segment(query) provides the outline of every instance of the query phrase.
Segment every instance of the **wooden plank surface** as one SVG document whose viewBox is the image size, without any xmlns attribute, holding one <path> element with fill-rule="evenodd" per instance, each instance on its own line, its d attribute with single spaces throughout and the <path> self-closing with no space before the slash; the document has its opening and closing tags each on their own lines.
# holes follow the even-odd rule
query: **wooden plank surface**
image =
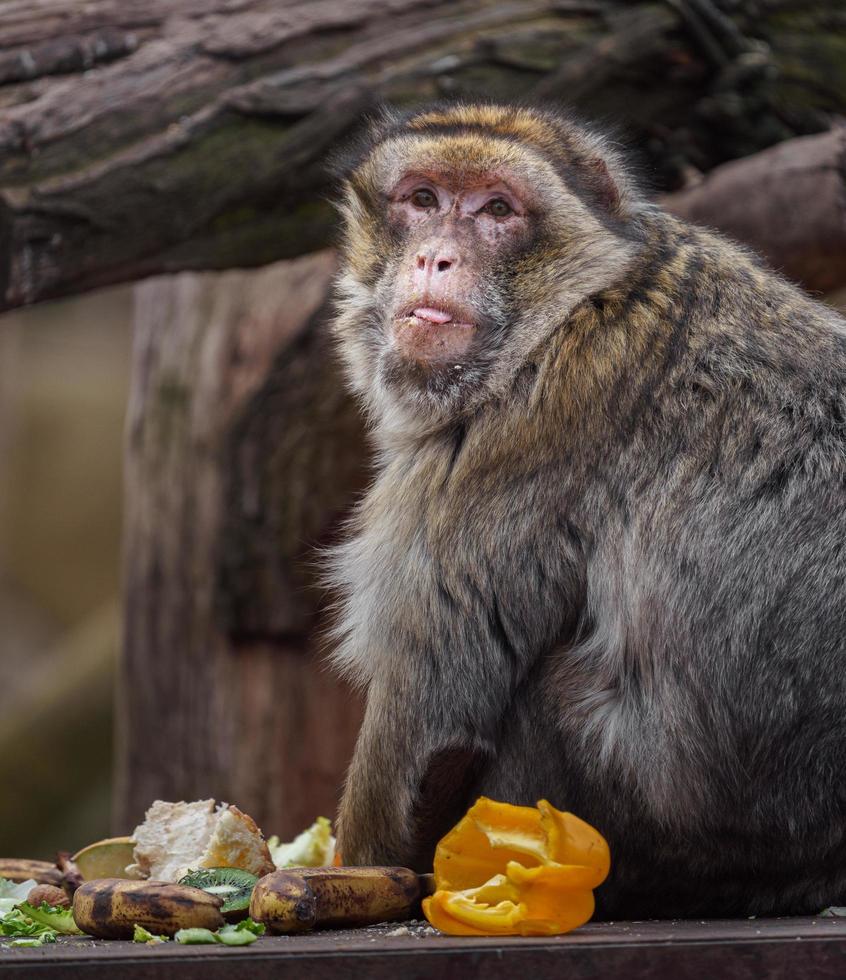
<svg viewBox="0 0 846 980">
<path fill-rule="evenodd" d="M 69 939 L 37 949 L 14 949 L 0 942 L 0 979 L 106 980 L 115 976 L 125 980 L 288 980 L 474 980 L 501 980 L 505 978 L 590 980 L 700 980 L 704 978 L 795 980 L 842 980 L 846 975 L 846 919 L 795 918 L 768 920 L 592 923 L 569 935 L 550 939 L 453 938 L 439 935 L 424 923 L 391 924 L 356 930 L 319 932 L 299 937 L 265 937 L 247 948 L 178 945 L 144 946 L 128 942 Z"/>
</svg>

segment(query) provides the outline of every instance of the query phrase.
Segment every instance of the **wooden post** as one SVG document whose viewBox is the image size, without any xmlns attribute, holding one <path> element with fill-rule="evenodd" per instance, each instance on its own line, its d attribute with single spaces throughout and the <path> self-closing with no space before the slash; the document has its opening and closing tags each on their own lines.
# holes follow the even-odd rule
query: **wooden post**
<svg viewBox="0 0 846 980">
<path fill-rule="evenodd" d="M 314 545 L 327 542 L 363 481 L 365 452 L 358 412 L 344 389 L 324 328 L 326 290 L 335 265 L 332 253 L 322 252 L 252 272 L 188 273 L 148 281 L 137 287 L 132 387 L 126 429 L 123 636 L 118 708 L 119 736 L 116 829 L 128 832 L 152 800 L 213 797 L 235 803 L 254 816 L 267 833 L 294 834 L 320 814 L 332 816 L 360 718 L 360 701 L 322 666 L 315 633 L 322 621 L 314 565 Z"/>
</svg>

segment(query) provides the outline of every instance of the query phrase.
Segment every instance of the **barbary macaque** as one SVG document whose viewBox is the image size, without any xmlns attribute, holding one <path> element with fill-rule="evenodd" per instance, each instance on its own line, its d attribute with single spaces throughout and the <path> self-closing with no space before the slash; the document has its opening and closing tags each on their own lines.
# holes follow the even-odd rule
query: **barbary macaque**
<svg viewBox="0 0 846 980">
<path fill-rule="evenodd" d="M 596 895 L 600 917 L 809 914 L 846 900 L 846 321 L 721 236 L 670 217 L 640 194 L 615 146 L 563 114 L 520 107 L 458 104 L 378 117 L 346 166 L 341 207 L 345 229 L 335 332 L 350 380 L 368 415 L 377 452 L 377 474 L 354 519 L 354 534 L 333 556 L 331 578 L 341 594 L 335 662 L 367 690 L 367 708 L 341 805 L 339 845 L 346 863 L 387 863 L 430 869 L 434 844 L 479 794 L 524 805 L 544 798 L 594 824 L 611 844 L 612 874 Z"/>
</svg>

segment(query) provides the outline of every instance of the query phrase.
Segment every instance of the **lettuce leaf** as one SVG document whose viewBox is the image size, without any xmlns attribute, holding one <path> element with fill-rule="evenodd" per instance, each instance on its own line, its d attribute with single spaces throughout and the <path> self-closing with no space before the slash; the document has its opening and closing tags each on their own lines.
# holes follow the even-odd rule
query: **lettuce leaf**
<svg viewBox="0 0 846 980">
<path fill-rule="evenodd" d="M 83 935 L 82 931 L 76 926 L 71 908 L 64 908 L 51 906 L 46 902 L 42 902 L 37 908 L 25 901 L 19 903 L 17 907 L 27 918 L 36 923 L 53 930 L 58 934 L 67 935 Z"/>
<path fill-rule="evenodd" d="M 331 832 L 331 823 L 326 817 L 318 817 L 313 825 L 301 833 L 292 842 L 280 843 L 278 836 L 271 837 L 267 842 L 274 864 L 278 869 L 294 867 L 318 867 L 331 865 L 334 858 L 335 848 L 335 840 Z"/>
<path fill-rule="evenodd" d="M 32 879 L 21 883 L 14 883 L 4 878 L 0 878 L 0 936 L 14 937 L 18 940 L 10 945 L 19 946 L 37 946 L 45 942 L 55 942 L 57 935 L 82 935 L 74 921 L 71 909 L 52 907 L 43 901 L 37 909 L 25 899 L 37 883 Z"/>
<path fill-rule="evenodd" d="M 20 909 L 16 907 L 6 914 L 0 922 L 0 935 L 14 937 L 51 937 L 46 941 L 54 941 L 57 934 L 55 930 L 41 923 L 35 922 L 26 916 Z"/>
<path fill-rule="evenodd" d="M 241 946 L 250 944 L 265 932 L 265 926 L 248 918 L 234 924 L 228 924 L 221 927 L 216 931 L 200 928 L 191 928 L 179 930 L 174 937 L 176 942 L 184 944 L 209 944 L 218 943 L 231 946 Z"/>
<path fill-rule="evenodd" d="M 26 900 L 30 892 L 37 884 L 32 878 L 20 883 L 16 883 L 0 876 L 0 921 L 19 903 Z"/>
<path fill-rule="evenodd" d="M 211 930 L 205 928 L 196 927 L 181 929 L 177 931 L 174 938 L 177 943 L 186 944 L 213 944 L 217 942 L 215 935 Z"/>
<path fill-rule="evenodd" d="M 167 936 L 153 934 L 139 924 L 134 923 L 133 942 L 140 943 L 157 944 L 169 941 Z"/>
<path fill-rule="evenodd" d="M 19 938 L 12 941 L 9 945 L 13 947 L 17 947 L 34 948 L 39 947 L 46 943 L 52 943 L 56 942 L 55 934 L 46 934 L 39 937 L 27 938 Z"/>
<path fill-rule="evenodd" d="M 224 925 L 216 933 L 217 940 L 225 945 L 236 946 L 248 945 L 253 942 L 266 931 L 264 924 L 254 922 L 251 918 L 247 918 L 235 924 Z"/>
</svg>

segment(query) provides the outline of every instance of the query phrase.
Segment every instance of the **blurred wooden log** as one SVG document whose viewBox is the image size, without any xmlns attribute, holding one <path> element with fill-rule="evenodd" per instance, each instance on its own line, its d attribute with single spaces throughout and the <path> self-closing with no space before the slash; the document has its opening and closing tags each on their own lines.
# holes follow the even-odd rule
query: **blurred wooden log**
<svg viewBox="0 0 846 980">
<path fill-rule="evenodd" d="M 662 204 L 676 214 L 702 224 L 709 225 L 754 248 L 775 267 L 810 290 L 828 292 L 846 284 L 846 126 L 840 124 L 828 133 L 791 140 L 743 159 L 723 164 L 692 188 L 664 197 Z"/>
<path fill-rule="evenodd" d="M 824 129 L 846 100 L 846 66 L 841 52 L 842 15 L 824 0 L 766 0 L 753 4 L 723 4 L 731 19 L 710 0 L 528 0 L 506 3 L 488 0 L 149 0 L 6 0 L 0 7 L 0 309 L 164 271 L 256 265 L 318 249 L 330 239 L 334 220 L 326 200 L 325 158 L 367 108 L 380 98 L 406 103 L 448 95 L 563 99 L 591 116 L 622 122 L 668 190 L 686 163 L 703 170 L 795 135 Z"/>
<path fill-rule="evenodd" d="M 124 559 L 124 636 L 118 712 L 119 732 L 118 830 L 129 831 L 152 800 L 212 797 L 236 803 L 254 816 L 268 833 L 295 834 L 322 812 L 332 817 L 359 721 L 359 700 L 322 666 L 313 629 L 318 621 L 313 546 L 327 541 L 363 479 L 364 448 L 358 415 L 339 379 L 323 329 L 324 296 L 335 265 L 332 253 L 322 252 L 254 272 L 200 273 L 151 280 L 137 287 L 133 384 L 127 424 Z"/>
</svg>

